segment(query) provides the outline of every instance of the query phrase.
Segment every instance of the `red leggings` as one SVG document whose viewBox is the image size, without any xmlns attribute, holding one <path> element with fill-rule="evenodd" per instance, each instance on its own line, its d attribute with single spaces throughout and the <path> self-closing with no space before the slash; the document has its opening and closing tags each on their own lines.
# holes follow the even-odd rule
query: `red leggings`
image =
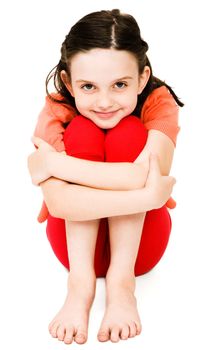
<svg viewBox="0 0 215 350">
<path fill-rule="evenodd" d="M 141 121 L 136 116 L 129 116 L 124 118 L 112 129 L 105 130 L 98 127 L 90 120 L 82 116 L 76 116 L 70 123 L 66 129 L 64 136 L 64 141 L 67 154 L 79 158 L 103 162 L 134 162 L 144 147 L 147 139 L 147 132 Z M 138 254 L 135 265 L 135 276 L 144 274 L 153 268 L 161 258 L 166 248 L 171 230 L 171 221 L 169 213 L 166 206 L 159 209 L 147 212 L 143 228 Z M 69 263 L 67 249 L 65 227 L 65 220 L 56 218 L 49 215 L 47 223 L 47 236 L 55 254 L 62 264 L 69 270 Z M 97 277 L 105 277 L 110 261 L 110 250 L 109 239 L 108 222 L 107 218 L 102 218 L 100 221 L 96 246 L 94 264 Z"/>
</svg>

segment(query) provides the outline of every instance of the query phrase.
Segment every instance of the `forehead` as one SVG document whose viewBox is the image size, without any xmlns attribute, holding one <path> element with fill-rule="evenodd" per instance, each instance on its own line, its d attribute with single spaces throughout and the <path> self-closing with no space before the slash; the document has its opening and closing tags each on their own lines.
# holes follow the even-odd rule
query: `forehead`
<svg viewBox="0 0 215 350">
<path fill-rule="evenodd" d="M 117 75 L 117 77 L 131 75 L 138 75 L 138 66 L 137 61 L 134 55 L 126 51 L 111 49 L 93 49 L 86 52 L 81 52 L 75 55 L 71 60 L 71 64 L 70 66 L 72 79 L 79 79 L 81 78 L 94 81 L 97 78 L 101 78 L 108 75 L 109 79 L 113 81 Z"/>
</svg>

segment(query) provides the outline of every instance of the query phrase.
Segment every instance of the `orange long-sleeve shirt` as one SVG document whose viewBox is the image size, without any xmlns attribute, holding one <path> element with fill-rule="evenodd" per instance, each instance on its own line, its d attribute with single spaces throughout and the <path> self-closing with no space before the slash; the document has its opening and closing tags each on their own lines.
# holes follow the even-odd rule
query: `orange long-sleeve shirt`
<svg viewBox="0 0 215 350">
<path fill-rule="evenodd" d="M 178 120 L 179 108 L 173 97 L 169 91 L 164 85 L 152 91 L 152 92 L 147 98 L 142 108 L 140 119 L 148 130 L 154 129 L 162 132 L 170 138 L 176 146 L 177 135 L 180 129 L 178 125 Z M 33 135 L 40 137 L 53 146 L 54 146 L 57 151 L 64 151 L 65 149 L 63 140 L 63 136 L 65 129 L 64 124 L 68 123 L 76 116 L 77 112 L 72 106 L 64 104 L 60 104 L 51 100 L 50 98 L 46 97 L 46 104 L 39 115 L 37 124 Z M 47 219 L 48 212 L 44 202 L 38 218 L 39 223 Z M 174 207 L 174 201 L 170 199 L 168 207 Z M 53 94 L 54 98 L 61 99 L 60 94 Z"/>
</svg>

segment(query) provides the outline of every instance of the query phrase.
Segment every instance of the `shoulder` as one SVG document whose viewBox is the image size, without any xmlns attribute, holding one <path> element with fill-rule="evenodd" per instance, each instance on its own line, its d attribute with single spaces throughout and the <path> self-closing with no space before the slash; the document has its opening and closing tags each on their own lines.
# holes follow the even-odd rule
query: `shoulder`
<svg viewBox="0 0 215 350">
<path fill-rule="evenodd" d="M 161 86 L 161 87 L 154 89 L 150 95 L 147 98 L 142 108 L 141 113 L 141 118 L 144 123 L 144 121 L 145 117 L 147 119 L 149 113 L 150 113 L 150 117 L 156 117 L 153 112 L 171 113 L 173 114 L 178 113 L 179 108 L 175 100 L 170 92 L 166 86 Z"/>
<path fill-rule="evenodd" d="M 64 103 L 62 103 L 63 99 L 62 95 L 58 93 L 51 93 L 51 97 L 47 96 L 46 95 L 45 108 L 46 112 L 47 112 L 54 117 L 64 122 L 66 122 L 70 121 L 72 117 L 74 117 L 77 113 L 75 109 L 75 108 L 68 104 Z"/>
<path fill-rule="evenodd" d="M 168 136 L 176 144 L 177 135 L 180 129 L 178 125 L 179 106 L 177 104 L 174 98 L 171 94 L 166 86 L 162 86 L 152 91 L 152 92 L 147 98 L 142 108 L 141 113 L 141 120 L 147 129 L 148 130 L 154 129 L 162 132 Z"/>
</svg>

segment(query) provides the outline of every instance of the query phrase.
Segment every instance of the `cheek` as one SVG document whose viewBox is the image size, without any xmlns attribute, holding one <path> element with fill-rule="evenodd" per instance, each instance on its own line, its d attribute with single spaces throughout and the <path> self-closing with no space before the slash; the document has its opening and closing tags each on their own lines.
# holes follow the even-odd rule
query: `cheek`
<svg viewBox="0 0 215 350">
<path fill-rule="evenodd" d="M 77 94 L 75 95 L 75 99 L 76 107 L 79 109 L 88 109 L 86 108 L 90 107 L 91 103 L 90 98 L 89 100 L 88 96 L 84 96 L 81 94 Z"/>
<path fill-rule="evenodd" d="M 123 96 L 123 100 L 122 103 L 124 103 L 124 106 L 130 109 L 131 108 L 135 109 L 134 108 L 136 107 L 137 101 L 137 97 L 138 97 L 136 93 L 128 93 L 130 94 L 126 94 Z"/>
</svg>

